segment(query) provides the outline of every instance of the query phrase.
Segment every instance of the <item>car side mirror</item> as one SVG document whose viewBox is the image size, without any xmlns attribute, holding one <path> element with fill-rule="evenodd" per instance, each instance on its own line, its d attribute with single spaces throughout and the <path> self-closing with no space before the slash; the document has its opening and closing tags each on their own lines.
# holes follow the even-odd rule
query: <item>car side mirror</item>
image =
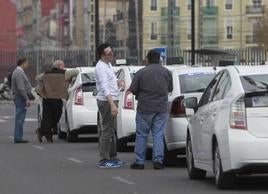
<svg viewBox="0 0 268 194">
<path fill-rule="evenodd" d="M 93 96 L 97 96 L 97 90 L 96 87 L 93 91 Z"/>
<path fill-rule="evenodd" d="M 182 102 L 185 108 L 193 109 L 195 113 L 197 111 L 198 107 L 197 98 L 195 97 L 190 97 L 185 99 L 182 101 Z"/>
</svg>

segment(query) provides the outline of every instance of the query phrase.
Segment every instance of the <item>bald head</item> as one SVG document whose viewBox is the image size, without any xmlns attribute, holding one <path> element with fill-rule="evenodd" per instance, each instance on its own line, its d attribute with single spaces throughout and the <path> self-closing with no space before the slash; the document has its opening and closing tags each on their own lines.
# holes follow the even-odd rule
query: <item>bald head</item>
<svg viewBox="0 0 268 194">
<path fill-rule="evenodd" d="M 55 60 L 53 64 L 54 69 L 55 68 L 64 69 L 64 62 L 61 60 Z"/>
</svg>

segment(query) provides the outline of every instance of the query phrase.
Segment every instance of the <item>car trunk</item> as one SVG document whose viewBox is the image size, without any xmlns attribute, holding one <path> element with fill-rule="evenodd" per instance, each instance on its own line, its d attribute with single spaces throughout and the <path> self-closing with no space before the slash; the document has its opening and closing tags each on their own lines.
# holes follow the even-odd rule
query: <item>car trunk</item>
<svg viewBox="0 0 268 194">
<path fill-rule="evenodd" d="M 96 83 L 94 82 L 86 82 L 88 83 L 83 83 L 82 86 L 83 96 L 84 102 L 84 106 L 88 109 L 92 110 L 96 110 L 98 109 L 96 101 L 96 96 L 93 95 L 95 94 L 93 94 L 96 88 Z"/>
<path fill-rule="evenodd" d="M 266 92 L 257 92 L 259 93 L 254 93 L 246 94 L 246 109 L 247 127 L 249 132 L 253 135 L 260 138 L 268 138 L 268 97 Z"/>
</svg>

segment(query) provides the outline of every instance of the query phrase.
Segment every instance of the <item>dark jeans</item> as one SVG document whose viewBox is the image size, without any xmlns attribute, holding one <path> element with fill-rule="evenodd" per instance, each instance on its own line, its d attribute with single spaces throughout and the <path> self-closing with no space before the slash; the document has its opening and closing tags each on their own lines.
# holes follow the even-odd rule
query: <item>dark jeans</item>
<svg viewBox="0 0 268 194">
<path fill-rule="evenodd" d="M 27 110 L 26 105 L 26 101 L 23 97 L 17 96 L 15 98 L 14 96 L 14 101 L 16 110 L 15 121 L 14 138 L 14 140 L 22 140 L 23 136 L 23 125 L 24 123 Z"/>
<path fill-rule="evenodd" d="M 62 111 L 63 103 L 61 99 L 43 99 L 43 110 L 42 115 L 41 126 L 40 130 L 42 135 L 45 136 L 50 136 L 53 134 L 52 129 L 53 128 L 56 126 L 60 119 L 62 114 Z"/>
<path fill-rule="evenodd" d="M 117 155 L 116 135 L 117 126 L 116 117 L 112 117 L 111 112 L 111 107 L 108 101 L 103 101 L 97 100 L 97 103 L 99 111 L 101 115 L 102 125 L 101 137 L 100 146 L 100 156 L 101 160 L 104 159 L 116 159 Z M 115 105 L 118 106 L 118 101 L 114 101 Z"/>
</svg>

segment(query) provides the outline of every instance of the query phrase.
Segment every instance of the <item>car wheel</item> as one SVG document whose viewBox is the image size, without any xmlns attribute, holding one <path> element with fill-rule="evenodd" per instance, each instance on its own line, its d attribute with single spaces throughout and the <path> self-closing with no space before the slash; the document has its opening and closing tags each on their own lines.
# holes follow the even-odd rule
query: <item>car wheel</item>
<svg viewBox="0 0 268 194">
<path fill-rule="evenodd" d="M 68 119 L 67 114 L 66 112 L 66 120 L 67 132 L 66 136 L 67 142 L 77 142 L 78 136 L 75 132 L 71 131 L 70 131 Z"/>
<path fill-rule="evenodd" d="M 233 187 L 234 185 L 235 177 L 234 173 L 224 173 L 222 169 L 222 166 L 220 153 L 219 148 L 216 142 L 214 152 L 214 163 L 213 161 L 214 166 L 215 182 L 215 183 L 219 189 L 228 189 Z"/>
<path fill-rule="evenodd" d="M 186 159 L 187 163 L 188 175 L 190 179 L 204 179 L 206 175 L 206 171 L 196 168 L 195 169 L 194 160 L 192 149 L 191 139 L 189 134 L 187 135 L 186 150 Z"/>
<path fill-rule="evenodd" d="M 177 153 L 174 149 L 174 151 L 169 151 L 167 147 L 165 140 L 164 142 L 164 164 L 167 166 L 176 166 L 178 161 L 177 158 Z"/>
<path fill-rule="evenodd" d="M 66 139 L 66 133 L 62 131 L 61 132 L 61 127 L 59 123 L 57 129 L 58 130 L 57 134 L 59 139 Z"/>
<path fill-rule="evenodd" d="M 127 146 L 127 141 L 123 139 L 118 139 L 117 137 L 117 151 L 120 152 L 126 152 L 128 147 Z"/>
<path fill-rule="evenodd" d="M 151 148 L 147 148 L 146 151 L 146 160 L 152 160 L 152 149 Z"/>
</svg>

